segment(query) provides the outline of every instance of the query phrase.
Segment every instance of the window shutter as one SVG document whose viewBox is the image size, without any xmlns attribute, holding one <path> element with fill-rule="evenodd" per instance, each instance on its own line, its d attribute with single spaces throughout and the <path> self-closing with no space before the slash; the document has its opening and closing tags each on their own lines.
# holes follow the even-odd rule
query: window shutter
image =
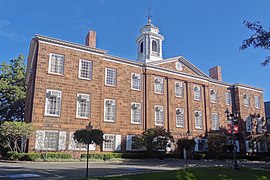
<svg viewBox="0 0 270 180">
<path fill-rule="evenodd" d="M 45 131 L 41 131 L 37 130 L 36 133 L 36 137 L 35 148 L 36 150 L 40 150 L 44 148 L 45 133 Z"/>
<path fill-rule="evenodd" d="M 58 150 L 65 150 L 66 148 L 66 132 L 64 131 L 60 131 L 59 133 L 59 137 Z"/>
<path fill-rule="evenodd" d="M 237 148 L 236 151 L 239 152 L 240 152 L 240 150 L 239 141 L 235 141 L 235 144 Z"/>
<path fill-rule="evenodd" d="M 132 150 L 132 135 L 127 135 L 126 144 L 126 151 L 128 151 Z"/>
<path fill-rule="evenodd" d="M 73 140 L 74 134 L 73 132 L 70 132 L 69 137 L 69 145 L 68 149 L 71 150 L 76 150 L 76 143 L 74 139 Z"/>
<path fill-rule="evenodd" d="M 121 135 L 115 135 L 115 150 L 117 151 L 121 151 Z"/>
<path fill-rule="evenodd" d="M 196 137 L 194 140 L 196 144 L 195 143 L 194 150 L 196 152 L 198 152 L 198 139 Z"/>
<path fill-rule="evenodd" d="M 246 152 L 252 152 L 251 148 L 250 147 L 250 141 L 245 141 L 246 147 Z"/>
</svg>

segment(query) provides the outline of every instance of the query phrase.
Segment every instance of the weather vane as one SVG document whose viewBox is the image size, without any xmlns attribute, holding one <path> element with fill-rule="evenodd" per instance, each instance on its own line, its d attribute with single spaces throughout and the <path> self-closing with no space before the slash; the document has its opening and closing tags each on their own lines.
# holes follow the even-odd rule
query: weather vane
<svg viewBox="0 0 270 180">
<path fill-rule="evenodd" d="M 146 16 L 148 19 L 148 24 L 152 23 L 151 22 L 151 17 L 152 17 L 150 12 L 151 8 L 151 5 L 148 10 L 148 16 Z"/>
</svg>

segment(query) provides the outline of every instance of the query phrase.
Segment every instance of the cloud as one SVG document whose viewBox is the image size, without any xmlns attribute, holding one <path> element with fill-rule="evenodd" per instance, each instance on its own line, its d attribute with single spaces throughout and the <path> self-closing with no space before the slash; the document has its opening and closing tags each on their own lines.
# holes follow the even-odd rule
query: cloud
<svg viewBox="0 0 270 180">
<path fill-rule="evenodd" d="M 14 41 L 20 41 L 22 38 L 19 34 L 11 30 L 10 26 L 13 24 L 8 20 L 4 19 L 6 20 L 0 20 L 0 36 L 7 38 Z"/>
</svg>

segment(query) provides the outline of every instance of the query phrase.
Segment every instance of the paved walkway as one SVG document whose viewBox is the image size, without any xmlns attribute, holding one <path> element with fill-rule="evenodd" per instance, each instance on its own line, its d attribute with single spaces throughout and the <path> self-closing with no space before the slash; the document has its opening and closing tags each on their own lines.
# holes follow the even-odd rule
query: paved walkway
<svg viewBox="0 0 270 180">
<path fill-rule="evenodd" d="M 86 162 L 40 162 L 20 163 L 16 163 L 0 162 L 0 179 L 6 180 L 15 179 L 33 179 L 37 180 L 42 179 L 48 179 L 52 180 L 61 179 L 72 179 L 81 178 L 85 177 Z M 96 177 L 113 175 L 124 174 L 133 174 L 149 172 L 165 171 L 170 170 L 175 170 L 185 168 L 185 161 L 181 160 L 176 160 L 172 159 L 166 160 L 161 160 L 152 159 L 148 160 L 137 160 L 118 162 L 90 162 L 89 171 L 89 175 L 92 177 Z M 224 166 L 228 167 L 232 165 L 231 162 L 223 161 L 217 161 L 195 160 L 189 160 L 188 163 L 189 167 L 193 167 Z M 270 163 L 260 162 L 240 162 L 239 165 L 242 166 L 251 167 L 255 168 L 270 167 Z"/>
</svg>

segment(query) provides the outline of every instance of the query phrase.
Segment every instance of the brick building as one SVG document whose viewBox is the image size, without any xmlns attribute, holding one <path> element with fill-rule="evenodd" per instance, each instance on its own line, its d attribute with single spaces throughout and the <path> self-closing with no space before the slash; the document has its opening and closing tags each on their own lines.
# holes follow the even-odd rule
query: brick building
<svg viewBox="0 0 270 180">
<path fill-rule="evenodd" d="M 186 136 L 196 137 L 196 151 L 207 151 L 204 134 L 211 129 L 218 130 L 221 126 L 227 127 L 227 120 L 225 112 L 227 108 L 232 112 L 239 111 L 240 121 L 245 126 L 239 126 L 239 131 L 245 131 L 246 136 L 238 141 L 238 150 L 247 150 L 245 144 L 252 124 L 249 118 L 251 114 L 256 114 L 260 120 L 264 115 L 263 90 L 252 86 L 237 83 L 231 84 L 222 81 L 221 67 L 217 66 L 209 69 L 209 76 L 181 56 L 164 59 L 162 55 L 162 42 L 164 38 L 159 32 L 158 28 L 149 22 L 140 29 L 140 34 L 136 40 L 138 47 L 138 57 L 136 61 L 110 55 L 104 50 L 96 48 L 96 32 L 90 31 L 86 37 L 85 45 L 78 44 L 48 37 L 37 35 L 31 40 L 27 71 L 27 97 L 25 118 L 27 122 L 32 122 L 36 129 L 35 135 L 29 141 L 29 151 L 42 150 L 83 150 L 84 148 L 73 141 L 73 131 L 84 128 L 90 121 L 94 128 L 99 128 L 105 132 L 105 140 L 101 151 L 131 151 L 136 149 L 132 142 L 132 136 L 142 133 L 146 129 L 158 126 L 162 126 L 171 132 L 176 139 Z M 90 148 L 95 151 L 95 145 Z"/>
</svg>

